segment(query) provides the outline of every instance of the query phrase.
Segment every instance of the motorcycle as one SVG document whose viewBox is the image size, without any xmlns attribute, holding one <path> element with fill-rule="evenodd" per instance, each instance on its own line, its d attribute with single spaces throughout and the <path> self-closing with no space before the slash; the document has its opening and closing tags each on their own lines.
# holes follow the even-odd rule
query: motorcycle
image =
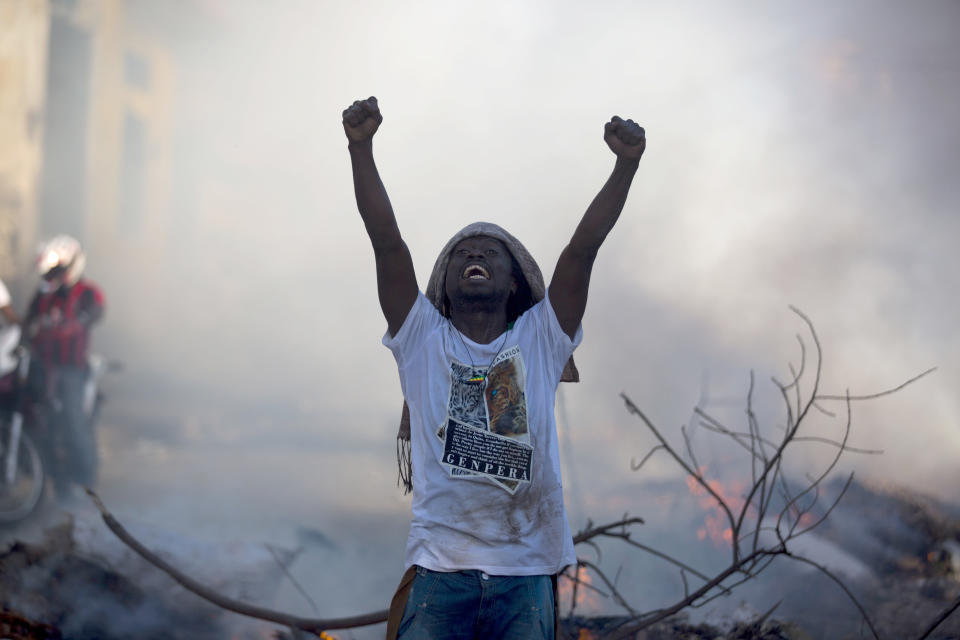
<svg viewBox="0 0 960 640">
<path fill-rule="evenodd" d="M 45 479 L 44 462 L 24 419 L 27 409 L 30 353 L 20 346 L 20 328 L 16 325 L 9 325 L 0 330 L 0 466 L 0 523 L 10 523 L 24 519 L 36 508 L 43 494 Z"/>
<path fill-rule="evenodd" d="M 0 523 L 16 522 L 29 516 L 41 502 L 47 479 L 51 480 L 57 497 L 65 497 L 73 485 L 93 484 L 96 474 L 97 459 L 95 429 L 104 397 L 100 390 L 100 381 L 103 374 L 115 367 L 99 355 L 91 354 L 82 384 L 80 406 L 82 414 L 79 422 L 71 422 L 61 398 L 59 371 L 54 368 L 48 372 L 31 354 L 29 348 L 20 343 L 20 327 L 9 326 L 0 330 L 0 467 Z"/>
</svg>

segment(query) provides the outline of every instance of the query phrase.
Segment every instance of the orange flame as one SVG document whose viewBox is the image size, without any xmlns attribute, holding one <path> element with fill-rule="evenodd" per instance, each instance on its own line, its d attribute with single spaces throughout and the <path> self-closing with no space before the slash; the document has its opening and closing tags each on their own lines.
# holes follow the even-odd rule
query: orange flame
<svg viewBox="0 0 960 640">
<path fill-rule="evenodd" d="M 576 610 L 585 614 L 594 613 L 600 610 L 600 595 L 595 591 L 583 585 L 593 585 L 593 579 L 585 567 L 576 567 L 576 575 L 581 584 L 577 588 Z M 561 606 L 569 607 L 573 596 L 574 580 L 566 577 L 558 582 L 558 599 Z"/>
<path fill-rule="evenodd" d="M 812 513 L 808 512 L 803 514 L 800 518 L 798 525 L 800 529 L 806 528 L 812 525 L 816 522 L 816 517 Z"/>
<path fill-rule="evenodd" d="M 697 536 L 700 541 L 708 538 L 717 546 L 731 546 L 733 542 L 733 532 L 726 513 L 712 494 L 693 476 L 687 476 L 686 483 L 690 492 L 697 497 L 700 507 L 708 511 L 704 521 L 704 526 L 697 529 Z M 722 499 L 736 516 L 742 508 L 745 498 L 743 494 L 746 487 L 743 481 L 733 482 L 726 486 L 718 480 L 707 480 L 706 483 L 714 493 Z M 705 469 L 701 468 L 697 470 L 702 478 Z"/>
</svg>

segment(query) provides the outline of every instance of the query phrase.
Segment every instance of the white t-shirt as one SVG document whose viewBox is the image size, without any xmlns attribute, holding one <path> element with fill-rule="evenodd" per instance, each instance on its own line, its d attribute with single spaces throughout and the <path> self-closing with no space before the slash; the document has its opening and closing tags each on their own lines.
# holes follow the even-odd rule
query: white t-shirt
<svg viewBox="0 0 960 640">
<path fill-rule="evenodd" d="M 577 562 L 564 506 L 554 412 L 555 394 L 565 364 L 583 336 L 579 327 L 573 341 L 563 331 L 547 298 L 519 317 L 512 328 L 488 344 L 478 344 L 463 335 L 420 293 L 396 336 L 382 338 L 397 360 L 402 389 L 410 411 L 413 482 L 412 519 L 406 554 L 406 567 L 416 564 L 435 571 L 480 570 L 493 575 L 549 575 Z"/>
<path fill-rule="evenodd" d="M 9 292 L 7 288 L 4 283 L 0 280 L 0 308 L 6 307 L 11 304 L 11 297 Z"/>
</svg>

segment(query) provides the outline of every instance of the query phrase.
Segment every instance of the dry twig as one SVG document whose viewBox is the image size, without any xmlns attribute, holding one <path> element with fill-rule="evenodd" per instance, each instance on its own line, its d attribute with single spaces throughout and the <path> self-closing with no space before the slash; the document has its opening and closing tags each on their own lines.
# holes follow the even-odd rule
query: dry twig
<svg viewBox="0 0 960 640">
<path fill-rule="evenodd" d="M 873 450 L 854 448 L 848 444 L 852 422 L 851 401 L 868 400 L 894 393 L 934 371 L 930 369 L 891 389 L 867 395 L 827 395 L 819 392 L 823 363 L 822 347 L 811 320 L 796 308 L 790 308 L 805 324 L 813 345 L 809 353 L 804 338 L 797 336 L 800 347 L 800 365 L 798 369 L 789 363 L 790 379 L 785 384 L 773 378 L 773 383 L 782 400 L 786 423 L 778 441 L 764 435 L 753 409 L 755 385 L 752 371 L 746 399 L 747 429 L 733 430 L 699 406 L 693 410 L 710 433 L 728 437 L 749 455 L 751 485 L 742 502 L 733 503 L 718 493 L 705 476 L 705 468 L 700 466 L 693 444 L 685 428 L 681 428 L 682 448 L 675 448 L 637 405 L 625 393 L 621 395 L 628 412 L 638 417 L 655 439 L 655 446 L 637 463 L 631 460 L 631 469 L 637 471 L 658 451 L 663 450 L 716 504 L 726 517 L 731 535 L 731 558 L 727 567 L 710 577 L 665 554 L 632 540 L 627 532 L 614 534 L 617 523 L 589 531 L 581 541 L 602 537 L 616 538 L 680 567 L 685 596 L 668 607 L 635 615 L 610 634 L 609 638 L 626 638 L 688 607 L 700 607 L 761 573 L 777 558 L 783 556 L 816 568 L 839 586 L 854 605 L 875 639 L 880 638 L 866 611 L 846 585 L 823 565 L 794 553 L 790 546 L 795 539 L 819 526 L 833 511 L 848 489 L 853 478 L 851 473 L 841 491 L 818 518 L 813 511 L 821 497 L 821 487 L 844 453 L 880 453 Z M 783 463 L 790 446 L 800 442 L 826 444 L 836 449 L 824 471 L 807 477 L 807 484 L 794 493 L 784 475 Z M 817 404 L 828 400 L 844 400 L 847 413 L 841 441 L 810 435 L 798 435 L 812 408 L 833 416 Z M 633 609 L 596 565 L 588 565 L 611 589 L 613 599 L 624 608 Z M 944 619 L 960 606 L 959 601 L 941 615 Z M 764 539 L 759 535 L 764 531 L 774 533 L 775 540 Z M 702 582 L 699 586 L 690 584 L 687 576 L 694 576 Z M 783 498 L 782 506 L 774 507 L 776 494 Z"/>
<path fill-rule="evenodd" d="M 951 615 L 960 608 L 960 596 L 957 599 L 937 615 L 937 616 L 917 639 L 918 640 L 924 640 L 929 637 L 931 633 Z"/>
<path fill-rule="evenodd" d="M 358 616 L 326 619 L 314 618 L 304 618 L 248 604 L 222 595 L 208 588 L 187 576 L 145 547 L 128 532 L 109 512 L 95 492 L 88 488 L 87 492 L 99 510 L 106 526 L 122 541 L 147 561 L 161 570 L 183 587 L 202 598 L 224 609 L 250 617 L 276 623 L 290 628 L 320 636 L 324 631 L 360 627 L 384 622 L 388 616 L 386 610 Z"/>
</svg>

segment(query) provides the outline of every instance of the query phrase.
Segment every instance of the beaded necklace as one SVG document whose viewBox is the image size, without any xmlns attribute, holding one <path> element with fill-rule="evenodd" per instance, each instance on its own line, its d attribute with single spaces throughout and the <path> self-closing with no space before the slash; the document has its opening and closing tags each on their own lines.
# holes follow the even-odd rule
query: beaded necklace
<svg viewBox="0 0 960 640">
<path fill-rule="evenodd" d="M 474 373 L 471 377 L 461 381 L 468 384 L 483 384 L 486 379 L 486 375 L 502 351 L 509 333 L 512 330 L 513 324 L 511 321 L 508 325 L 497 351 L 486 368 L 483 373 L 478 374 Z M 448 318 L 450 329 L 456 334 L 467 353 L 471 364 L 471 371 L 475 372 L 477 367 L 473 360 L 471 351 L 463 339 L 461 332 L 455 328 Z"/>
</svg>

